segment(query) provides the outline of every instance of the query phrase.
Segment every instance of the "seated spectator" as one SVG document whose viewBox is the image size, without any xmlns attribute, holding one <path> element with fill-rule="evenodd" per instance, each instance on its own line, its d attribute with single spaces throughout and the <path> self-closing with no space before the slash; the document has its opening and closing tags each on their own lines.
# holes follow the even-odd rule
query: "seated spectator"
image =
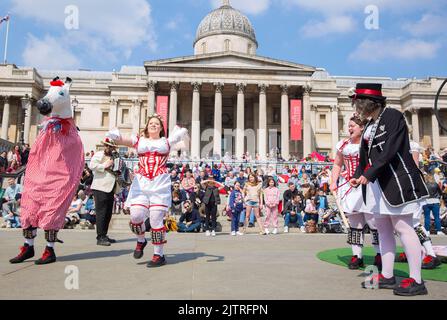
<svg viewBox="0 0 447 320">
<path fill-rule="evenodd" d="M 17 223 L 20 225 L 18 217 L 18 205 L 16 197 L 22 193 L 22 186 L 19 184 L 17 184 L 14 178 L 9 178 L 7 181 L 8 186 L 5 191 L 4 196 L 4 202 L 2 206 L 2 215 L 5 220 L 4 228 L 5 227 L 13 228 L 13 225 L 17 227 Z"/>
<path fill-rule="evenodd" d="M 181 183 L 182 189 L 186 191 L 187 194 L 191 193 L 196 183 L 194 177 L 193 179 L 192 174 L 190 170 L 186 171 L 185 176 L 182 180 Z"/>
<path fill-rule="evenodd" d="M 19 165 L 17 161 L 18 160 L 13 159 L 10 164 L 6 171 L 8 173 L 13 173 L 17 171 L 19 167 Z"/>
<path fill-rule="evenodd" d="M 8 164 L 7 155 L 6 151 L 4 151 L 0 153 L 0 173 L 5 173 L 8 168 Z"/>
<path fill-rule="evenodd" d="M 286 204 L 290 201 L 291 201 L 293 197 L 299 193 L 294 182 L 289 182 L 288 185 L 289 189 L 284 192 L 283 197 L 283 208 L 285 208 Z"/>
<path fill-rule="evenodd" d="M 200 210 L 200 209 L 203 205 L 202 201 L 204 194 L 204 190 L 202 189 L 200 184 L 196 184 L 194 187 L 193 192 L 189 195 L 189 199 L 196 210 Z"/>
<path fill-rule="evenodd" d="M 227 192 L 231 192 L 234 188 L 236 181 L 237 180 L 232 171 L 230 171 L 229 170 L 228 175 L 225 179 L 224 185 Z"/>
<path fill-rule="evenodd" d="M 199 232 L 200 232 L 201 226 L 201 220 L 200 216 L 198 212 L 193 206 L 190 200 L 186 200 L 183 205 L 183 213 L 181 216 L 179 220 L 178 227 L 178 232 L 182 233 Z"/>
<path fill-rule="evenodd" d="M 304 233 L 304 224 L 302 214 L 304 207 L 301 197 L 297 194 L 295 194 L 290 201 L 287 202 L 284 209 L 285 220 L 284 227 L 284 233 L 289 233 L 289 227 L 294 226 L 298 227 Z"/>
<path fill-rule="evenodd" d="M 247 180 L 247 177 L 246 179 L 244 171 L 240 170 L 242 171 L 239 171 L 239 174 L 237 178 L 236 177 L 236 182 L 237 180 L 240 184 L 242 189 L 243 187 L 244 189 L 245 184 Z"/>
<path fill-rule="evenodd" d="M 316 224 L 318 224 L 318 220 L 319 216 L 318 217 L 318 212 L 315 200 L 315 197 L 310 198 L 312 199 L 307 199 L 306 202 L 306 206 L 304 210 L 305 213 L 304 218 L 304 222 L 311 220 L 315 221 Z"/>
<path fill-rule="evenodd" d="M 173 191 L 177 191 L 179 195 L 179 201 L 182 202 L 187 200 L 187 192 L 186 194 L 185 190 L 180 189 L 180 182 L 174 182 L 173 185 Z"/>
<path fill-rule="evenodd" d="M 204 181 L 208 179 L 208 177 L 206 173 L 205 170 L 200 170 L 199 175 L 196 179 L 196 184 L 201 184 L 203 180 Z"/>
<path fill-rule="evenodd" d="M 83 229 L 87 227 L 89 229 L 94 229 L 94 225 L 96 224 L 96 220 L 95 207 L 94 200 L 92 196 L 88 196 L 84 201 L 84 210 L 81 210 L 81 220 L 80 224 Z"/>
<path fill-rule="evenodd" d="M 179 182 L 180 182 L 180 179 L 178 175 L 176 170 L 175 169 L 171 171 L 170 175 L 171 181 L 172 183 Z"/>
<path fill-rule="evenodd" d="M 172 200 L 171 211 L 171 215 L 181 215 L 182 213 L 182 205 L 183 201 L 182 201 L 180 193 L 178 190 L 174 190 L 172 193 Z"/>
<path fill-rule="evenodd" d="M 81 219 L 80 214 L 81 216 L 81 210 L 83 203 L 82 199 L 77 195 L 75 195 L 71 203 L 66 215 L 65 222 L 65 229 L 73 229 L 75 225 L 79 223 Z"/>
</svg>

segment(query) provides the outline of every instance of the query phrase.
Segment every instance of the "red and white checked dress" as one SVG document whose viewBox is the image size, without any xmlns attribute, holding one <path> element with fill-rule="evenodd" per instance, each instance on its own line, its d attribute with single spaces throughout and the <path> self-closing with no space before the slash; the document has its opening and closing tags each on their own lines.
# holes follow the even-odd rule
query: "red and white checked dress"
<svg viewBox="0 0 447 320">
<path fill-rule="evenodd" d="M 36 227 L 46 230 L 59 230 L 63 228 L 65 221 L 65 216 L 75 193 L 79 185 L 84 166 L 84 148 L 73 119 L 47 118 L 30 152 L 25 175 L 24 186 L 21 201 L 21 220 L 22 228 Z"/>
<path fill-rule="evenodd" d="M 171 146 L 181 141 L 187 134 L 187 129 L 177 129 L 169 139 L 163 137 L 159 139 L 153 140 L 143 137 L 132 136 L 134 147 L 138 151 L 139 161 L 139 165 L 135 172 L 135 177 L 132 183 L 126 203 L 126 207 L 139 206 L 149 209 L 155 209 L 163 211 L 167 211 L 171 205 L 171 181 L 169 172 L 167 165 L 169 154 L 171 150 Z"/>
</svg>

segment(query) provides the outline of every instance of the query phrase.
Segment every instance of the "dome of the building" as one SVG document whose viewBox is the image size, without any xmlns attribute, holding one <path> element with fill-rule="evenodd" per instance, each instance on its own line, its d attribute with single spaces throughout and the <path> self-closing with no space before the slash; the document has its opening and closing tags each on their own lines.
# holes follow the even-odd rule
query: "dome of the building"
<svg viewBox="0 0 447 320">
<path fill-rule="evenodd" d="M 233 8 L 229 3 L 229 1 L 224 1 L 222 6 L 208 14 L 201 22 L 197 30 L 194 45 L 202 39 L 210 36 L 221 35 L 227 35 L 240 36 L 246 38 L 254 43 L 257 48 L 258 45 L 254 30 L 251 23 L 247 17 L 239 11 Z"/>
</svg>

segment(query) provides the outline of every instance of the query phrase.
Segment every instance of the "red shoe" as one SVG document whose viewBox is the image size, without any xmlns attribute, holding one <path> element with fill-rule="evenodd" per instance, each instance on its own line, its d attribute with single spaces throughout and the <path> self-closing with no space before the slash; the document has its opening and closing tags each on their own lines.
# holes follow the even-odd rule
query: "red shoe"
<svg viewBox="0 0 447 320">
<path fill-rule="evenodd" d="M 20 248 L 20 251 L 19 255 L 14 258 L 13 258 L 8 261 L 12 264 L 16 264 L 21 263 L 28 259 L 32 258 L 35 254 L 34 250 L 34 246 L 30 246 L 27 244 L 23 244 L 25 245 Z"/>
<path fill-rule="evenodd" d="M 134 251 L 134 258 L 137 259 L 141 259 L 143 257 L 144 251 L 145 246 L 146 248 L 147 242 L 146 240 L 144 243 L 138 242 L 137 243 L 136 249 Z"/>
<path fill-rule="evenodd" d="M 53 248 L 47 246 L 41 258 L 34 263 L 37 265 L 43 265 L 50 264 L 56 262 L 56 256 Z"/>
<path fill-rule="evenodd" d="M 354 257 L 353 255 L 348 265 L 348 268 L 351 270 L 357 270 L 364 267 L 364 264 L 363 259 L 359 258 L 355 255 Z"/>
<path fill-rule="evenodd" d="M 423 259 L 422 265 L 422 269 L 425 269 L 429 270 L 434 269 L 440 265 L 441 265 L 441 263 L 440 258 L 428 255 Z"/>
<path fill-rule="evenodd" d="M 406 255 L 403 251 L 402 254 L 401 252 L 397 258 L 396 256 L 395 262 L 405 263 L 408 262 Z"/>
<path fill-rule="evenodd" d="M 154 255 L 152 259 L 148 264 L 147 267 L 150 268 L 160 267 L 166 264 L 166 260 L 164 256 L 156 255 Z"/>
<path fill-rule="evenodd" d="M 423 281 L 419 284 L 412 278 L 407 278 L 409 279 L 404 279 L 398 287 L 394 289 L 394 295 L 405 296 L 428 295 L 428 292 Z"/>
</svg>

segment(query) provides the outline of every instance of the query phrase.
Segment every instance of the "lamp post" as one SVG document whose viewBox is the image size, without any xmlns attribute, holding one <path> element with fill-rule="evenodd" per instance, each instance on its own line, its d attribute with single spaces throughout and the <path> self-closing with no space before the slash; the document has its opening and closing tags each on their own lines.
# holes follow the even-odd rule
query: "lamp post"
<svg viewBox="0 0 447 320">
<path fill-rule="evenodd" d="M 76 100 L 76 96 L 72 101 L 73 113 L 73 118 L 75 119 L 76 112 L 76 108 L 77 108 L 79 103 L 77 99 Z"/>
<path fill-rule="evenodd" d="M 25 121 L 27 114 L 29 105 L 31 102 L 31 100 L 28 94 L 25 95 L 25 96 L 21 98 L 21 106 L 22 108 L 20 128 L 20 144 L 23 145 L 24 145 L 25 141 Z"/>
</svg>

